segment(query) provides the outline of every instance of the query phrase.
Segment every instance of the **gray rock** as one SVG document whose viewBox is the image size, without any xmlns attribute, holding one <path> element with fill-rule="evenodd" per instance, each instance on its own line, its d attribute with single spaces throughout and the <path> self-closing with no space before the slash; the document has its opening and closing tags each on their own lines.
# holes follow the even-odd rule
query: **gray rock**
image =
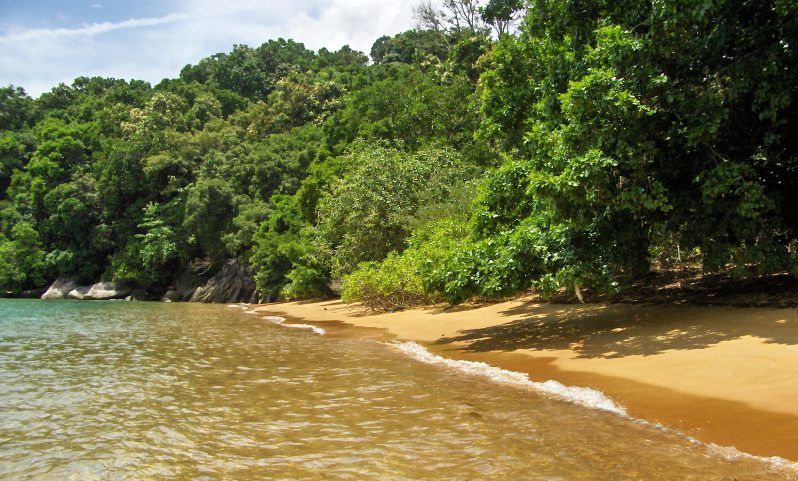
<svg viewBox="0 0 798 481">
<path fill-rule="evenodd" d="M 124 298 L 125 301 L 156 301 L 160 299 L 160 297 L 146 292 L 146 291 L 139 289 L 134 289 L 129 295 Z"/>
<path fill-rule="evenodd" d="M 49 287 L 45 293 L 41 295 L 41 299 L 63 299 L 86 300 L 101 300 L 122 299 L 131 293 L 128 288 L 122 287 L 112 282 L 102 282 L 88 286 L 79 286 L 73 281 L 65 279 L 59 278 Z"/>
<path fill-rule="evenodd" d="M 161 300 L 163 302 L 178 302 L 182 300 L 182 298 L 179 292 L 175 290 L 168 290 L 164 295 Z"/>
<path fill-rule="evenodd" d="M 200 274 L 191 269 L 186 269 L 174 278 L 174 289 L 181 295 L 181 300 L 188 301 L 192 298 L 197 289 L 205 284 L 208 279 Z"/>
<path fill-rule="evenodd" d="M 130 294 L 130 289 L 120 286 L 113 282 L 101 282 L 91 286 L 81 299 L 88 300 L 105 300 L 120 299 L 124 298 Z"/>
<path fill-rule="evenodd" d="M 246 266 L 240 264 L 234 260 L 227 260 L 218 273 L 211 278 L 204 286 L 198 287 L 190 298 L 190 302 L 211 303 L 232 303 L 245 302 L 252 303 L 260 300 L 251 270 Z"/>
<path fill-rule="evenodd" d="M 69 293 L 77 287 L 77 284 L 72 280 L 61 278 L 60 277 L 41 295 L 41 299 L 66 299 Z"/>
<path fill-rule="evenodd" d="M 76 300 L 82 300 L 86 299 L 86 296 L 90 290 L 92 286 L 79 286 L 68 292 L 66 298 Z"/>
</svg>

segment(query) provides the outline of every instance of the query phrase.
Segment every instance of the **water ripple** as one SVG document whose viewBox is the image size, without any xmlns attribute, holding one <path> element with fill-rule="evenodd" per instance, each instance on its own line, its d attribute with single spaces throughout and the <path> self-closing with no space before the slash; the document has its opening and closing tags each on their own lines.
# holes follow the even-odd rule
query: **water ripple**
<svg viewBox="0 0 798 481">
<path fill-rule="evenodd" d="M 727 480 L 797 479 L 793 475 L 749 459 L 727 460 L 706 452 L 682 438 L 611 415 L 476 379 L 456 375 L 438 366 L 420 364 L 377 343 L 326 338 L 298 329 L 287 329 L 237 309 L 199 305 L 0 301 L 0 477 L 4 480 L 371 480 L 617 480 L 634 479 Z"/>
</svg>

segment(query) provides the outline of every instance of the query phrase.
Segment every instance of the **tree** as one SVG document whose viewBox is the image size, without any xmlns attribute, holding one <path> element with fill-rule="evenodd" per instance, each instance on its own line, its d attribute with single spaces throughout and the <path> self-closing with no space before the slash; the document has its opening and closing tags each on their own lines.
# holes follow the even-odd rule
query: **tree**
<svg viewBox="0 0 798 481">
<path fill-rule="evenodd" d="M 519 38 L 504 37 L 490 57 L 491 69 L 482 76 L 482 136 L 502 146 L 510 158 L 526 167 L 526 177 L 513 187 L 520 192 L 505 198 L 530 197 L 517 229 L 534 229 L 544 250 L 536 254 L 540 279 L 549 275 L 562 285 L 591 285 L 608 289 L 648 270 L 652 241 L 664 231 L 672 232 L 686 245 L 701 249 L 705 269 L 716 269 L 730 264 L 768 271 L 790 267 L 787 244 L 793 230 L 791 215 L 780 215 L 782 202 L 795 195 L 770 182 L 795 164 L 795 148 L 781 143 L 786 125 L 796 125 L 787 93 L 797 78 L 784 67 L 796 57 L 793 49 L 784 49 L 785 40 L 795 33 L 795 23 L 769 2 L 721 2 L 713 4 L 674 2 L 648 3 L 634 1 L 578 7 L 570 3 L 542 0 L 533 2 Z M 499 235 L 510 227 L 501 223 L 503 207 L 484 207 L 479 214 L 487 236 Z"/>
<path fill-rule="evenodd" d="M 413 13 L 420 29 L 427 29 L 437 31 L 447 30 L 453 32 L 467 32 L 474 33 L 486 30 L 480 14 L 479 0 L 441 0 L 440 6 L 429 0 L 422 0 L 414 6 Z"/>
<path fill-rule="evenodd" d="M 409 153 L 376 145 L 359 143 L 353 151 L 350 162 L 353 168 L 347 171 L 340 180 L 332 185 L 329 194 L 322 199 L 319 208 L 319 233 L 332 249 L 331 267 L 333 273 L 338 276 L 349 273 L 361 262 L 384 259 L 390 252 L 404 249 L 406 240 L 412 228 L 412 219 L 421 206 L 422 200 L 448 198 L 452 187 L 471 173 L 458 154 L 452 150 L 427 147 L 413 153 Z"/>
<path fill-rule="evenodd" d="M 0 134 L 0 200 L 6 198 L 6 191 L 10 184 L 13 172 L 22 170 L 26 165 L 33 151 L 34 139 L 32 134 L 5 131 Z"/>
<path fill-rule="evenodd" d="M 524 4 L 523 0 L 489 0 L 486 5 L 480 8 L 480 14 L 483 21 L 492 27 L 497 37 L 510 33 L 513 28 L 519 14 L 523 10 Z"/>
<path fill-rule="evenodd" d="M 0 234 L 0 288 L 7 291 L 18 292 L 27 288 L 41 287 L 45 284 L 47 271 L 44 259 L 45 255 L 41 241 L 33 225 L 28 222 L 19 222 L 14 225 L 11 231 L 11 236 L 9 240 Z"/>
<path fill-rule="evenodd" d="M 233 191 L 228 183 L 221 179 L 201 178 L 189 188 L 186 200 L 183 227 L 207 256 L 217 260 L 224 256 L 225 252 L 222 237 L 227 231 L 232 219 L 235 215 L 234 206 Z"/>
<path fill-rule="evenodd" d="M 388 36 L 382 36 L 374 43 L 371 49 L 372 60 L 376 63 L 383 63 L 400 62 L 410 64 L 422 61 L 430 57 L 445 61 L 449 47 L 445 36 L 441 31 L 431 30 L 410 30 L 398 34 L 392 37 Z"/>
<path fill-rule="evenodd" d="M 25 93 L 24 88 L 11 86 L 0 88 L 0 130 L 20 130 L 28 126 L 33 116 L 33 100 Z"/>
</svg>

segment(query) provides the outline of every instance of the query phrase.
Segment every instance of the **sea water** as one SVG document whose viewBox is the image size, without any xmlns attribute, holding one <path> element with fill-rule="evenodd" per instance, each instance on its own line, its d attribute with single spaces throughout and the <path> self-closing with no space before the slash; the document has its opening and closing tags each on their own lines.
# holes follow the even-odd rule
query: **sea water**
<svg viewBox="0 0 798 481">
<path fill-rule="evenodd" d="M 311 326 L 290 329 L 277 318 L 221 306 L 145 303 L 0 300 L 0 480 L 637 480 L 747 480 L 798 479 L 796 471 L 789 466 L 708 447 L 690 439 L 628 418 L 621 407 L 599 393 L 554 384 L 524 383 L 524 379 L 475 364 L 461 364 L 434 356 L 417 344 L 334 338 Z"/>
</svg>

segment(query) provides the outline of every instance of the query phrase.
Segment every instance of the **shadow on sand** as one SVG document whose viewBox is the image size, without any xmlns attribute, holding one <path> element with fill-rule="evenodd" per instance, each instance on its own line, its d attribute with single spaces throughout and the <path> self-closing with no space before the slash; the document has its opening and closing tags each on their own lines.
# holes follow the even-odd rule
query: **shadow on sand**
<svg viewBox="0 0 798 481">
<path fill-rule="evenodd" d="M 771 343 L 798 345 L 798 309 L 745 309 L 726 307 L 697 307 L 634 305 L 567 305 L 539 304 L 530 302 L 501 312 L 503 316 L 522 317 L 522 319 L 488 327 L 461 331 L 458 335 L 439 339 L 438 344 L 462 343 L 462 350 L 473 352 L 498 351 L 511 351 L 519 349 L 544 350 L 572 349 L 578 358 L 614 358 L 636 355 L 651 356 L 670 350 L 689 350 L 705 348 L 723 341 L 733 340 L 745 336 L 757 337 Z"/>
</svg>

